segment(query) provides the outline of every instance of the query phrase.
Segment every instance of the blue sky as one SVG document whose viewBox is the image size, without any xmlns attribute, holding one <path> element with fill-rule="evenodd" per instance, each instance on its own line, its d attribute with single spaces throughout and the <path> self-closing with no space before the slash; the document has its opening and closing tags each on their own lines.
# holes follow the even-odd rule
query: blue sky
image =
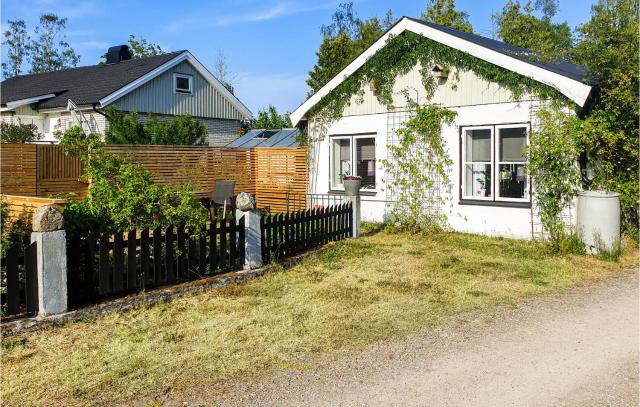
<svg viewBox="0 0 640 407">
<path fill-rule="evenodd" d="M 24 19 L 31 31 L 36 24 L 41 13 L 52 12 L 67 18 L 67 40 L 81 56 L 80 66 L 96 64 L 109 46 L 126 43 L 130 33 L 160 44 L 164 50 L 188 49 L 206 66 L 211 68 L 220 49 L 226 54 L 231 71 L 236 74 L 236 93 L 253 112 L 271 103 L 281 111 L 291 111 L 303 101 L 308 90 L 305 82 L 308 72 L 314 65 L 316 52 L 321 41 L 320 26 L 328 22 L 339 1 L 247 0 L 180 1 L 88 0 L 1 0 L 1 19 L 3 27 L 7 20 Z M 418 16 L 426 4 L 425 0 L 384 1 L 380 0 L 356 0 L 353 5 L 359 17 L 364 19 L 376 15 L 381 16 L 391 8 L 395 16 Z M 481 35 L 492 36 L 491 14 L 501 9 L 506 0 L 457 0 L 457 7 L 468 12 L 475 31 Z M 559 10 L 556 20 L 567 22 L 573 27 L 589 20 L 590 6 L 595 0 L 560 0 Z"/>
</svg>

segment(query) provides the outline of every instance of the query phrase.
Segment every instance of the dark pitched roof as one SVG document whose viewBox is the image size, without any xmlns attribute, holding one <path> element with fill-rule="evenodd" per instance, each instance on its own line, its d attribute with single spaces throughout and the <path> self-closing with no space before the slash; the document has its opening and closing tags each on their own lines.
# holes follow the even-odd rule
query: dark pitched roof
<svg viewBox="0 0 640 407">
<path fill-rule="evenodd" d="M 51 72 L 31 74 L 13 77 L 0 82 L 1 104 L 9 102 L 49 94 L 55 94 L 56 96 L 40 103 L 38 108 L 47 108 L 66 107 L 68 99 L 72 99 L 77 105 L 97 103 L 101 99 L 176 57 L 184 51 L 178 51 L 139 59 L 128 60 L 113 64 L 96 65 L 74 68 Z"/>
<path fill-rule="evenodd" d="M 583 82 L 588 81 L 586 70 L 583 66 L 574 64 L 564 60 L 559 60 L 551 62 L 541 62 L 539 53 L 523 48 L 511 45 L 503 42 L 478 35 L 457 30 L 451 28 L 409 17 L 404 17 L 413 21 L 452 35 L 492 50 L 518 59 L 566 77 Z"/>
</svg>

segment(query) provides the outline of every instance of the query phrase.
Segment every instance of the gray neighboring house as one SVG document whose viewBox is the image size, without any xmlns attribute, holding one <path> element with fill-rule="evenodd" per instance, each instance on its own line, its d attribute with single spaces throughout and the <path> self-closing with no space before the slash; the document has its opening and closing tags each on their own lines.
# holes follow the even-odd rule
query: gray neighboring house
<svg viewBox="0 0 640 407">
<path fill-rule="evenodd" d="M 171 116 L 188 114 L 199 120 L 208 127 L 208 143 L 212 146 L 225 146 L 236 138 L 242 121 L 251 118 L 252 114 L 246 106 L 204 67 L 189 51 L 185 50 L 132 60 L 127 45 L 109 48 L 106 64 L 73 68 L 52 72 L 23 75 L 4 80 L 0 85 L 0 120 L 9 122 L 34 123 L 45 136 L 44 141 L 55 142 L 54 131 L 63 131 L 75 124 L 83 125 L 84 130 L 103 134 L 108 124 L 102 110 L 109 105 L 122 112 L 137 111 L 141 120 L 148 120 L 148 113 L 153 113 L 162 119 Z"/>
</svg>

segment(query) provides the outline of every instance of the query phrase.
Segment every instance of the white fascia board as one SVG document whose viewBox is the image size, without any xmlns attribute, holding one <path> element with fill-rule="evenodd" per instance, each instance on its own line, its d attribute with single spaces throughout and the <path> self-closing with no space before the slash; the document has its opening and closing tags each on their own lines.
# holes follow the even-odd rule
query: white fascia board
<svg viewBox="0 0 640 407">
<path fill-rule="evenodd" d="M 406 30 L 402 26 L 403 22 L 401 21 L 393 27 L 353 61 L 332 79 L 289 115 L 294 127 L 296 126 L 306 113 L 322 99 L 358 69 L 372 56 L 379 50 L 385 46 L 388 39 L 392 35 L 396 36 Z"/>
<path fill-rule="evenodd" d="M 6 109 L 10 110 L 21 106 L 29 104 L 38 102 L 42 100 L 51 98 L 55 97 L 55 94 L 47 94 L 45 95 L 37 96 L 29 98 L 12 101 L 6 103 Z"/>
<path fill-rule="evenodd" d="M 192 64 L 201 75 L 206 78 L 209 83 L 221 93 L 244 114 L 249 118 L 253 115 L 250 110 L 236 97 L 227 90 L 222 83 L 213 76 L 190 52 L 186 51 L 169 61 L 112 93 L 99 100 L 101 107 L 105 107 L 121 97 L 143 85 L 163 73 L 182 62 L 187 61 Z"/>
<path fill-rule="evenodd" d="M 197 69 L 199 73 L 207 79 L 210 84 L 211 84 L 221 93 L 244 114 L 247 118 L 251 118 L 253 115 L 251 111 L 233 94 L 202 64 L 194 57 L 191 53 L 187 52 L 188 56 L 188 61 Z"/>
<path fill-rule="evenodd" d="M 591 91 L 591 86 L 521 60 L 484 47 L 453 35 L 419 23 L 405 17 L 391 29 L 310 98 L 290 114 L 294 127 L 313 106 L 358 69 L 372 56 L 380 49 L 385 46 L 390 35 L 396 36 L 407 30 L 459 50 L 503 68 L 531 78 L 554 88 L 582 107 L 585 103 Z"/>
</svg>

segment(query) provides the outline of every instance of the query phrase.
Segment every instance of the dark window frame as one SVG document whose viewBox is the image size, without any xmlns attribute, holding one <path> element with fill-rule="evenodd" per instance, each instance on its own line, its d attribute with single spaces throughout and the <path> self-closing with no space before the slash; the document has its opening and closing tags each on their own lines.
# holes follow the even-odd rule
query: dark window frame
<svg viewBox="0 0 640 407">
<path fill-rule="evenodd" d="M 493 206 L 496 207 L 507 207 L 530 208 L 532 203 L 532 185 L 530 177 L 527 175 L 528 187 L 528 194 L 529 198 L 527 201 L 519 200 L 496 199 L 497 193 L 495 186 L 495 170 L 498 161 L 496 144 L 498 141 L 497 128 L 503 126 L 521 126 L 527 128 L 527 141 L 532 130 L 531 121 L 521 122 L 497 123 L 472 125 L 472 124 L 458 126 L 459 140 L 459 161 L 458 165 L 459 175 L 458 180 L 459 184 L 458 195 L 459 199 L 457 204 L 462 205 Z M 465 129 L 475 127 L 492 127 L 492 146 L 491 144 L 492 154 L 491 160 L 492 166 L 492 195 L 491 199 L 471 199 L 463 195 L 463 175 L 462 171 L 464 166 L 463 135 Z"/>
<path fill-rule="evenodd" d="M 189 95 L 193 94 L 193 75 L 174 72 L 173 75 L 173 92 L 176 94 L 185 94 Z M 178 88 L 178 79 L 187 79 L 189 85 L 188 89 Z"/>
</svg>

